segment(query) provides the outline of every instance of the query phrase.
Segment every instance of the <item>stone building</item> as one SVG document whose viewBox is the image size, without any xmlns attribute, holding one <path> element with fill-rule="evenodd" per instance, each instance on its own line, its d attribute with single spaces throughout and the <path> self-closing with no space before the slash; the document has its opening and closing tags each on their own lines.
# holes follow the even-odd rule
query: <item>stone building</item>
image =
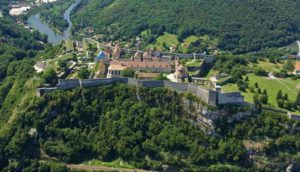
<svg viewBox="0 0 300 172">
<path fill-rule="evenodd" d="M 135 71 L 143 71 L 153 73 L 171 73 L 172 71 L 172 66 L 170 62 L 169 61 L 157 60 L 146 60 L 138 59 L 135 59 L 131 60 L 125 60 L 111 61 L 109 66 L 108 71 L 107 77 L 110 78 L 114 77 L 118 77 L 121 75 L 121 71 L 127 69 L 131 69 Z"/>
<path fill-rule="evenodd" d="M 119 60 L 121 56 L 122 50 L 119 44 L 116 44 L 114 51 L 113 49 L 112 59 L 115 60 Z"/>
<path fill-rule="evenodd" d="M 174 75 L 176 82 L 181 83 L 183 83 L 186 77 L 187 79 L 188 77 L 188 70 L 184 65 L 180 64 L 178 58 L 175 62 L 175 71 Z"/>
</svg>

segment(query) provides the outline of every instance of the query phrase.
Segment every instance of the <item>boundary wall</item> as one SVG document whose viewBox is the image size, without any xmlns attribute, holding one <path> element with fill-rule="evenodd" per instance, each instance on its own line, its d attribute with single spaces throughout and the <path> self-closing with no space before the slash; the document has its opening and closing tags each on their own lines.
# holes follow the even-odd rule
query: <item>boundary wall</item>
<svg viewBox="0 0 300 172">
<path fill-rule="evenodd" d="M 176 91 L 180 93 L 186 92 L 190 92 L 206 104 L 214 106 L 220 105 L 231 104 L 235 104 L 244 105 L 244 97 L 239 92 L 227 93 L 223 93 L 205 88 L 192 83 L 178 83 L 160 80 L 159 81 L 139 80 L 132 78 L 107 78 L 105 79 L 82 79 L 84 80 L 76 79 L 67 79 L 59 80 L 57 87 L 49 88 L 37 88 L 37 94 L 41 96 L 41 95 L 57 90 L 65 90 L 72 89 L 77 87 L 84 88 L 94 87 L 104 85 L 108 85 L 118 83 L 122 83 L 138 87 L 144 87 L 148 88 L 163 87 Z"/>
</svg>

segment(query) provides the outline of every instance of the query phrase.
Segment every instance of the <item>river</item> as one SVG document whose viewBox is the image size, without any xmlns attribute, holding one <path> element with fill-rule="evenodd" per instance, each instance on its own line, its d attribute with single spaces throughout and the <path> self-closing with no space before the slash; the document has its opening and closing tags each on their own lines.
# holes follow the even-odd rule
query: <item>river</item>
<svg viewBox="0 0 300 172">
<path fill-rule="evenodd" d="M 81 0 L 77 0 L 64 12 L 63 17 L 68 23 L 68 28 L 65 29 L 63 33 L 59 33 L 55 31 L 47 24 L 42 22 L 41 18 L 39 13 L 31 16 L 28 18 L 28 22 L 29 26 L 33 28 L 43 34 L 46 34 L 48 37 L 48 42 L 54 44 L 59 44 L 63 41 L 71 38 L 72 36 L 71 30 L 72 28 L 72 24 L 70 16 L 70 14 L 74 8 L 78 5 Z"/>
</svg>

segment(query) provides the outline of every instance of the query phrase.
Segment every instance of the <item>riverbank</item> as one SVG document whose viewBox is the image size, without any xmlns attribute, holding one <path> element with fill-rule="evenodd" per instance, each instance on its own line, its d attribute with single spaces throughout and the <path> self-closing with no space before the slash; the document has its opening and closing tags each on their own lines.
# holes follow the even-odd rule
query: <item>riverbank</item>
<svg viewBox="0 0 300 172">
<path fill-rule="evenodd" d="M 34 15 L 32 15 L 28 18 L 27 22 L 29 26 L 38 31 L 41 33 L 46 34 L 48 37 L 48 42 L 54 44 L 60 44 L 62 41 L 70 39 L 72 36 L 71 30 L 72 26 L 72 23 L 70 15 L 72 11 L 80 2 L 80 0 L 75 1 L 69 0 L 67 2 L 59 1 L 55 2 L 55 6 L 59 6 L 59 2 L 60 3 L 66 4 L 62 7 L 59 7 L 60 10 L 56 9 L 58 11 L 63 10 L 65 11 L 62 17 L 63 20 L 67 22 L 68 27 L 64 28 L 63 32 L 58 28 L 51 25 L 44 19 L 40 15 L 42 9 L 38 9 Z M 32 10 L 30 13 L 32 14 Z M 40 12 L 37 12 L 37 11 L 41 11 Z"/>
<path fill-rule="evenodd" d="M 59 33 L 63 34 L 64 30 L 65 30 L 69 27 L 69 23 L 65 17 L 64 19 L 64 15 L 66 12 L 74 2 L 73 0 L 66 0 L 64 1 L 60 1 L 54 5 L 50 5 L 52 6 L 49 8 L 47 8 L 39 12 L 40 13 L 40 17 L 43 22 L 48 24 L 50 28 Z M 61 12 L 64 11 L 64 13 Z"/>
</svg>

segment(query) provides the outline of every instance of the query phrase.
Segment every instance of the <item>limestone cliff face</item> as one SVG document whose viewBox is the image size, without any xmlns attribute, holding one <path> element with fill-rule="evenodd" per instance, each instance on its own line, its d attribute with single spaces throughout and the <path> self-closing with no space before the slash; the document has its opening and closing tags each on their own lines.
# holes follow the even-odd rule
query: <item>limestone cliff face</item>
<svg viewBox="0 0 300 172">
<path fill-rule="evenodd" d="M 181 102 L 184 109 L 194 121 L 203 125 L 202 129 L 205 129 L 208 133 L 214 132 L 215 127 L 214 122 L 215 120 L 219 118 L 226 117 L 227 121 L 230 123 L 240 120 L 244 118 L 255 114 L 252 110 L 251 108 L 240 108 L 238 111 L 238 107 L 236 111 L 229 111 L 224 109 L 220 109 L 209 106 L 204 103 L 198 101 L 192 100 L 187 99 L 189 98 L 183 97 L 182 96 Z"/>
</svg>

